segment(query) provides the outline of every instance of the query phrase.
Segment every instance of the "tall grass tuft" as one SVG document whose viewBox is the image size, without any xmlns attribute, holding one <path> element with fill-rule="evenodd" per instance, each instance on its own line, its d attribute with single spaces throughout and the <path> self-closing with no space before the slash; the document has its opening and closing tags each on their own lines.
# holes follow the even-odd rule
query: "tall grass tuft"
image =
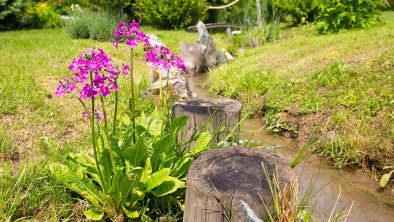
<svg viewBox="0 0 394 222">
<path fill-rule="evenodd" d="M 66 33 L 72 37 L 77 39 L 82 38 L 89 38 L 93 40 L 104 41 L 111 40 L 113 37 L 113 31 L 116 27 L 120 19 L 115 15 L 109 12 L 103 11 L 97 12 L 89 11 L 83 10 L 85 11 L 80 11 L 74 12 L 70 18 L 66 23 L 65 28 Z"/>
</svg>

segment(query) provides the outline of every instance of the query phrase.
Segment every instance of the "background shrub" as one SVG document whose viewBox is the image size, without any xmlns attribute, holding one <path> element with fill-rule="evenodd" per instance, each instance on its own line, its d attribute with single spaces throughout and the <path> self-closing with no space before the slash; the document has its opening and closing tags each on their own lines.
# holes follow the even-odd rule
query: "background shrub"
<svg viewBox="0 0 394 222">
<path fill-rule="evenodd" d="M 377 20 L 374 20 L 375 15 L 379 14 L 384 5 L 383 0 L 324 0 L 320 7 L 320 11 L 317 20 L 318 33 L 338 32 L 342 29 L 364 28 L 375 22 Z"/>
<path fill-rule="evenodd" d="M 22 26 L 26 28 L 52 28 L 61 26 L 61 20 L 59 16 L 48 2 L 39 2 L 35 4 L 34 4 L 27 8 L 27 9 L 26 13 L 22 16 L 21 21 Z"/>
<path fill-rule="evenodd" d="M 93 17 L 93 13 L 89 11 L 80 11 L 76 12 L 73 12 L 70 17 L 68 21 L 66 21 L 65 26 L 65 32 L 70 35 L 70 37 L 75 39 L 84 38 L 88 38 L 90 37 L 89 32 L 89 21 L 95 18 L 91 18 Z"/>
<path fill-rule="evenodd" d="M 20 26 L 19 21 L 21 18 L 24 12 L 28 6 L 29 5 L 27 0 L 0 0 L 0 30 L 7 30 L 17 28 Z"/>
<path fill-rule="evenodd" d="M 113 31 L 116 27 L 119 22 L 119 18 L 112 13 L 104 11 L 95 12 L 87 10 L 77 11 L 72 13 L 70 19 L 66 22 L 65 29 L 68 34 L 73 38 L 89 38 L 95 40 L 104 41 L 113 39 Z"/>
<path fill-rule="evenodd" d="M 301 24 L 313 22 L 317 16 L 318 15 L 320 3 L 323 1 L 319 0 L 272 0 L 271 4 L 277 7 L 281 13 L 286 14 L 291 16 L 295 24 Z"/>
<path fill-rule="evenodd" d="M 144 18 L 148 19 L 148 21 L 153 23 L 163 28 L 182 28 L 187 26 L 196 24 L 199 20 L 203 20 L 206 18 L 207 6 L 206 0 L 145 0 L 141 1 L 141 5 L 143 12 Z"/>
</svg>

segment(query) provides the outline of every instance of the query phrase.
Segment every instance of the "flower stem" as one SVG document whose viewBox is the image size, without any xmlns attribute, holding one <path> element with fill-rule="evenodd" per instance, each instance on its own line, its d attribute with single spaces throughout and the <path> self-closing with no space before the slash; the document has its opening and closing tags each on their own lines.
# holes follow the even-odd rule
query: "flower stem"
<svg viewBox="0 0 394 222">
<path fill-rule="evenodd" d="M 164 105 L 163 104 L 163 92 L 162 79 L 162 75 L 160 70 L 159 72 L 159 100 L 160 112 L 162 121 L 164 120 L 163 109 Z"/>
<path fill-rule="evenodd" d="M 132 117 L 133 135 L 133 143 L 134 145 L 136 141 L 135 132 L 135 102 L 134 85 L 134 81 L 133 64 L 133 49 L 131 49 L 130 52 L 130 70 L 131 88 L 131 105 Z"/>
<path fill-rule="evenodd" d="M 116 124 L 117 116 L 118 100 L 118 93 L 116 90 L 115 95 L 115 104 L 114 111 L 113 124 L 113 128 L 112 132 L 114 136 L 116 132 Z"/>
<path fill-rule="evenodd" d="M 108 143 L 109 152 L 112 165 L 113 169 L 114 171 L 115 169 L 115 164 L 113 154 L 112 143 L 109 138 L 108 129 L 108 124 L 106 112 L 105 105 L 104 101 L 103 96 L 100 96 L 100 98 L 102 105 L 103 112 L 104 118 L 104 129 L 106 137 L 106 139 Z"/>
<path fill-rule="evenodd" d="M 77 97 L 78 100 L 82 105 L 84 109 L 84 110 L 86 113 L 89 119 L 91 118 L 90 112 L 89 112 L 87 107 L 85 103 L 83 102 L 81 98 Z"/>
<path fill-rule="evenodd" d="M 107 193 L 107 188 L 106 190 L 105 184 L 102 173 L 100 168 L 97 150 L 96 146 L 95 131 L 95 121 L 94 123 L 95 115 L 94 116 L 95 108 L 95 100 L 96 99 L 92 98 L 91 107 L 92 112 L 91 119 L 91 129 L 93 146 L 94 156 L 97 170 L 102 184 L 102 186 L 104 193 Z M 93 81 L 92 72 L 90 72 L 90 78 L 91 86 L 93 86 Z"/>
</svg>

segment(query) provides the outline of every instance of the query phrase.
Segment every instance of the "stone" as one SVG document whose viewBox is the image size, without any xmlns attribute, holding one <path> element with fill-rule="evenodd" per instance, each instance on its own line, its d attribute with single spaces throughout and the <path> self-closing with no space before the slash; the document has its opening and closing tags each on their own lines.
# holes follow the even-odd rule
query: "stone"
<svg viewBox="0 0 394 222">
<path fill-rule="evenodd" d="M 151 87 L 145 92 L 154 95 L 152 96 L 159 95 L 160 89 L 160 75 L 162 80 L 162 85 L 164 92 L 168 82 L 168 87 L 172 97 L 178 100 L 187 100 L 193 98 L 192 94 L 190 90 L 188 82 L 184 74 L 180 69 L 175 67 L 171 67 L 168 71 L 163 71 L 149 63 L 146 63 L 150 71 L 150 83 Z M 156 35 L 150 34 L 150 43 L 151 47 L 161 46 L 165 46 Z M 149 50 L 149 48 L 145 48 L 145 50 Z"/>
<path fill-rule="evenodd" d="M 204 54 L 206 47 L 205 45 L 201 44 L 182 43 L 180 49 L 180 56 L 184 63 L 186 67 L 186 73 L 190 75 L 194 75 L 208 71 L 208 66 L 206 58 Z"/>
<path fill-rule="evenodd" d="M 233 40 L 233 35 L 231 31 L 231 28 L 228 27 L 226 30 L 227 38 L 230 42 L 231 41 Z"/>
<path fill-rule="evenodd" d="M 197 25 L 198 35 L 198 43 L 203 45 L 206 47 L 204 53 L 208 66 L 209 67 L 215 66 L 217 64 L 216 55 L 216 48 L 212 38 L 208 32 L 203 22 L 199 21 Z"/>
<path fill-rule="evenodd" d="M 217 60 L 218 64 L 226 64 L 228 61 L 226 57 L 225 56 L 224 52 L 222 51 L 218 51 L 217 54 Z"/>
</svg>

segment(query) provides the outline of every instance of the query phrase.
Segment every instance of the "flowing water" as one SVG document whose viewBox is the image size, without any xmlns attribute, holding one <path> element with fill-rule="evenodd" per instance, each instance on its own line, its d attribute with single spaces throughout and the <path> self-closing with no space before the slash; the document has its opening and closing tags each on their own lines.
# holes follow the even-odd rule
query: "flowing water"
<svg viewBox="0 0 394 222">
<path fill-rule="evenodd" d="M 300 186 L 300 193 L 302 194 L 310 184 L 314 184 L 314 190 L 318 192 L 313 200 L 315 215 L 320 221 L 327 221 L 335 204 L 335 212 L 343 211 L 346 215 L 350 208 L 350 214 L 347 221 L 362 222 L 394 222 L 394 199 L 389 199 L 388 195 L 382 194 L 379 188 L 378 182 L 369 175 L 365 173 L 357 172 L 351 172 L 343 170 L 334 169 L 329 162 L 317 156 L 313 155 L 307 159 L 302 161 L 294 170 L 295 175 L 298 175 L 298 179 Z M 290 161 L 294 158 L 298 151 L 296 142 L 292 140 L 269 133 L 265 130 L 263 121 L 259 118 L 246 119 L 241 127 L 241 139 L 248 139 L 252 136 L 254 141 L 265 147 L 271 147 L 277 152 Z M 197 94 L 198 98 L 204 98 L 209 97 L 207 90 L 201 86 L 207 78 L 206 74 L 193 77 L 188 77 L 191 91 Z"/>
</svg>

